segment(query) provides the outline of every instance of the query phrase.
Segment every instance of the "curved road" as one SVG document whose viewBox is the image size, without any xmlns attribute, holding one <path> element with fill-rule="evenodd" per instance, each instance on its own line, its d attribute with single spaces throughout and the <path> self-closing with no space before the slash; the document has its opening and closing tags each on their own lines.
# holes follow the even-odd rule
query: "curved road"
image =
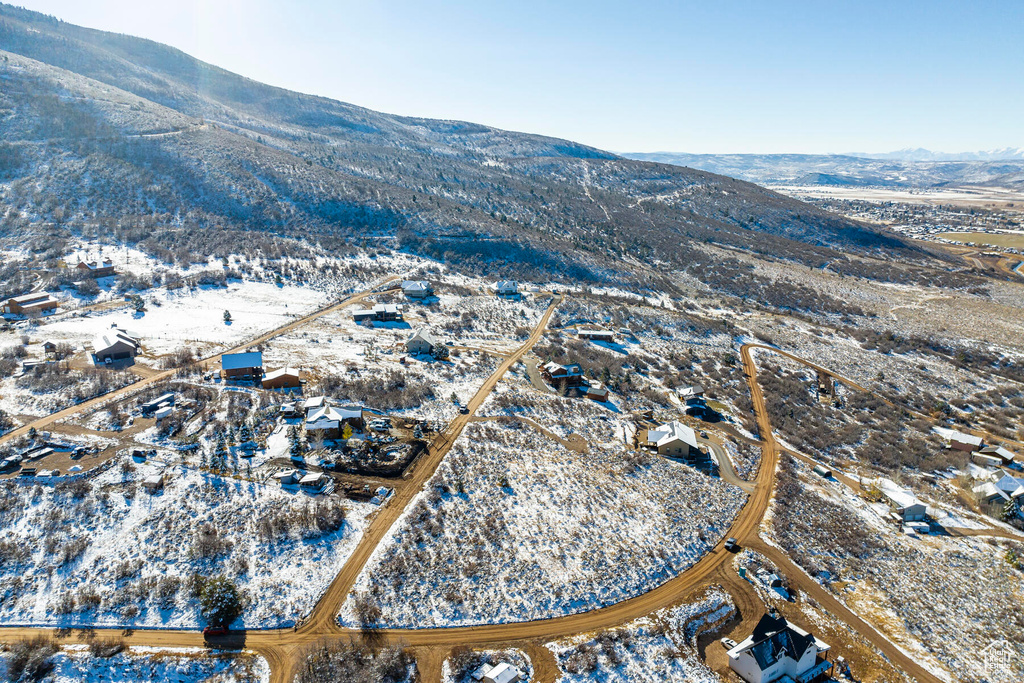
<svg viewBox="0 0 1024 683">
<path fill-rule="evenodd" d="M 645 594 L 593 611 L 545 620 L 455 628 L 411 629 L 385 629 L 371 633 L 380 642 L 401 642 L 418 649 L 424 658 L 425 672 L 436 677 L 437 665 L 456 644 L 479 647 L 518 643 L 530 651 L 539 642 L 614 627 L 675 604 L 712 583 L 735 584 L 729 566 L 732 556 L 720 543 L 688 570 Z M 356 550 L 306 622 L 298 628 L 234 633 L 218 641 L 219 646 L 249 648 L 266 657 L 272 668 L 272 682 L 291 683 L 301 664 L 302 647 L 330 637 L 347 639 L 361 632 L 339 627 L 334 618 L 373 551 L 431 474 L 502 375 L 539 339 L 557 302 L 553 302 L 529 340 L 498 367 L 469 403 L 469 414 L 461 415 L 431 447 L 414 472 L 412 485 L 404 487 L 402 499 L 393 499 L 368 528 Z M 740 350 L 762 440 L 763 455 L 750 497 L 727 533 L 768 557 L 786 572 L 791 582 L 820 602 L 832 615 L 860 633 L 893 663 L 918 681 L 940 683 L 940 679 L 924 668 L 815 582 L 783 553 L 761 540 L 758 533 L 771 499 L 780 449 L 772 431 L 751 350 L 762 345 L 744 345 Z M 202 635 L 194 631 L 139 630 L 126 635 L 127 645 L 162 647 L 202 647 Z M 0 638 L 7 641 L 32 637 L 53 629 L 9 627 L 0 629 Z M 91 629 L 65 635 L 68 642 L 83 642 L 90 637 L 121 637 L 121 630 Z M 545 662 L 544 680 L 551 679 L 551 662 Z M 745 611 L 757 611 L 754 602 Z"/>
</svg>

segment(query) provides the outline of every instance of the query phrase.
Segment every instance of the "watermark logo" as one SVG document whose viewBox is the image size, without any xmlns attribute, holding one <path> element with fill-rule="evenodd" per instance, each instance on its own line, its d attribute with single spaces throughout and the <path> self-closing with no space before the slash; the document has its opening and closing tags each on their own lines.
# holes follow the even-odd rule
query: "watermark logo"
<svg viewBox="0 0 1024 683">
<path fill-rule="evenodd" d="M 986 677 L 991 683 L 1008 683 L 1014 680 L 1013 673 L 1013 664 L 1016 654 L 1008 642 L 1002 639 L 997 639 L 980 651 Z"/>
</svg>

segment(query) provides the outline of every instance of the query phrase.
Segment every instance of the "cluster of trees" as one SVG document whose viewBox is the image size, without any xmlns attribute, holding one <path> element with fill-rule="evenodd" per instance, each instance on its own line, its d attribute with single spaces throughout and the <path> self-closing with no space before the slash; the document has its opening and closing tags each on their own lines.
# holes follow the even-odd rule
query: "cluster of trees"
<svg viewBox="0 0 1024 683">
<path fill-rule="evenodd" d="M 309 539 L 340 530 L 344 525 L 347 509 L 338 499 L 329 497 L 322 500 L 308 501 L 303 505 L 277 508 L 262 516 L 254 522 L 257 533 L 264 542 L 273 542 L 286 537 L 295 537 L 303 539 Z"/>
</svg>

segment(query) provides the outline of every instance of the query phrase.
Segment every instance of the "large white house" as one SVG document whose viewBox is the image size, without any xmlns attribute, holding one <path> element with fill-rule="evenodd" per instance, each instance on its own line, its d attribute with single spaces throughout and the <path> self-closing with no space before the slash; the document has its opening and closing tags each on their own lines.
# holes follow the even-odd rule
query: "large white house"
<svg viewBox="0 0 1024 683">
<path fill-rule="evenodd" d="M 423 299 L 433 295 L 433 289 L 429 282 L 425 281 L 419 281 L 405 280 L 401 285 L 403 293 L 406 297 L 414 299 Z"/>
<path fill-rule="evenodd" d="M 497 295 L 502 296 L 516 296 L 519 292 L 519 284 L 515 281 L 507 280 L 503 280 L 497 282 L 494 288 Z"/>
<path fill-rule="evenodd" d="M 788 678 L 798 683 L 811 683 L 824 679 L 832 667 L 831 663 L 821 656 L 831 647 L 808 632 L 790 624 L 781 616 L 773 613 L 764 615 L 750 636 L 728 651 L 729 666 L 748 683 L 770 683 Z"/>
<path fill-rule="evenodd" d="M 648 445 L 657 449 L 659 454 L 677 457 L 687 457 L 694 450 L 699 450 L 699 445 L 693 429 L 677 421 L 673 421 L 648 431 L 647 438 Z"/>
</svg>

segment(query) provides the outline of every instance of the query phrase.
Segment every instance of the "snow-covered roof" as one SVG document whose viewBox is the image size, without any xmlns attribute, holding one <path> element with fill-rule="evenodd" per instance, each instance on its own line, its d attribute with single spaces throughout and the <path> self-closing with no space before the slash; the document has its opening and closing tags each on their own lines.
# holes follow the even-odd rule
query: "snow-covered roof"
<svg viewBox="0 0 1024 683">
<path fill-rule="evenodd" d="M 694 448 L 699 447 L 696 437 L 695 431 L 691 428 L 677 421 L 673 421 L 648 432 L 648 440 L 655 443 L 660 447 L 677 440 L 682 441 Z"/>
<path fill-rule="evenodd" d="M 498 281 L 495 286 L 495 289 L 499 291 L 518 291 L 518 284 L 516 281 L 506 280 Z"/>
<path fill-rule="evenodd" d="M 272 371 L 264 375 L 264 382 L 273 380 L 285 376 L 290 376 L 299 377 L 299 370 L 294 368 L 286 367 Z"/>
<path fill-rule="evenodd" d="M 337 408 L 328 405 L 324 405 L 307 416 L 306 422 L 307 426 L 322 421 L 334 422 L 336 423 L 346 419 L 360 418 L 362 415 L 362 410 L 358 408 Z"/>
<path fill-rule="evenodd" d="M 704 389 L 702 385 L 697 384 L 697 385 L 690 386 L 683 388 L 679 390 L 679 395 L 683 397 L 694 397 L 703 396 L 704 392 Z"/>
<path fill-rule="evenodd" d="M 431 291 L 431 285 L 425 281 L 415 281 L 407 280 L 402 282 L 401 286 L 404 292 L 419 293 L 425 293 Z"/>
<path fill-rule="evenodd" d="M 493 667 L 485 674 L 484 679 L 496 683 L 510 683 L 519 679 L 520 673 L 517 668 L 507 663 L 503 662 Z"/>
<path fill-rule="evenodd" d="M 138 350 L 140 346 L 139 340 L 126 331 L 116 328 L 111 329 L 97 336 L 92 343 L 93 352 L 99 354 L 112 348 L 121 343 Z"/>
<path fill-rule="evenodd" d="M 978 447 L 982 445 L 983 441 L 981 437 L 970 435 L 951 429 L 935 426 L 932 430 L 940 436 L 950 441 L 954 441 Z"/>
<path fill-rule="evenodd" d="M 222 354 L 222 369 L 227 370 L 262 367 L 262 352 L 245 352 L 247 353 Z"/>
<path fill-rule="evenodd" d="M 926 506 L 910 491 L 902 488 L 898 486 L 890 480 L 884 478 L 879 480 L 879 486 L 880 492 L 896 506 L 901 509 L 907 509 L 914 506 Z"/>
<path fill-rule="evenodd" d="M 996 488 L 1004 492 L 1014 499 L 1024 494 L 1024 487 L 1021 479 L 1017 479 L 1004 473 L 1001 477 L 998 477 L 992 482 Z"/>
<path fill-rule="evenodd" d="M 326 403 L 326 397 L 322 395 L 307 398 L 303 403 L 303 409 L 307 411 L 311 409 L 323 407 Z"/>
<path fill-rule="evenodd" d="M 431 346 L 442 346 L 441 342 L 425 327 L 421 327 L 414 332 L 406 341 L 407 346 L 415 341 L 419 340 Z"/>
<path fill-rule="evenodd" d="M 998 487 L 994 482 L 985 482 L 973 488 L 974 493 L 979 497 L 986 499 L 999 498 L 1007 501 L 1011 499 L 1009 495 Z"/>
<path fill-rule="evenodd" d="M 37 292 L 35 293 L 13 297 L 10 300 L 22 306 L 39 304 L 53 302 L 57 301 L 49 294 L 45 292 Z"/>
</svg>

